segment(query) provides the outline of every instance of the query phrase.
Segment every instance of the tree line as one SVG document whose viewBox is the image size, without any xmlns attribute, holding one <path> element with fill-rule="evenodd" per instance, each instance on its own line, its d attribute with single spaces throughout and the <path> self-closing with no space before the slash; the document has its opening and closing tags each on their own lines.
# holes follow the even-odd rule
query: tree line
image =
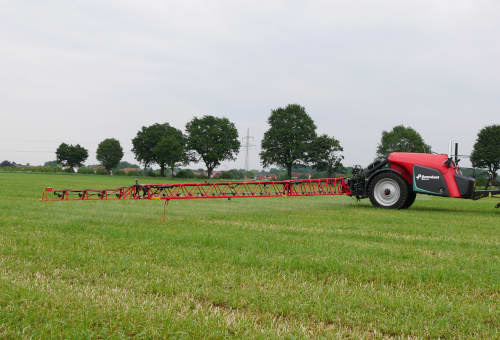
<svg viewBox="0 0 500 340">
<path fill-rule="evenodd" d="M 185 133 L 167 123 L 143 126 L 132 140 L 132 151 L 137 159 L 145 168 L 155 165 L 160 168 L 160 176 L 165 176 L 165 170 L 168 168 L 173 176 L 175 168 L 194 162 L 204 162 L 208 177 L 211 178 L 214 169 L 224 161 L 235 160 L 241 146 L 238 133 L 234 123 L 225 118 L 206 115 L 200 118 L 196 117 L 186 124 Z M 287 169 L 288 178 L 292 176 L 292 167 L 311 165 L 316 170 L 326 172 L 330 178 L 336 169 L 342 166 L 341 161 L 344 157 L 339 153 L 344 150 L 336 138 L 325 135 L 317 136 L 315 123 L 301 105 L 291 104 L 285 107 L 273 110 L 268 120 L 270 126 L 265 134 L 260 155 L 264 167 L 275 165 Z M 111 173 L 123 156 L 123 150 L 118 140 L 110 138 L 99 143 L 96 153 L 97 160 Z M 88 157 L 88 151 L 80 145 L 69 145 L 63 142 L 56 151 L 57 163 L 63 166 L 74 168 L 82 166 Z"/>
<path fill-rule="evenodd" d="M 156 165 L 160 168 L 160 176 L 164 176 L 167 167 L 173 176 L 175 168 L 194 162 L 204 162 L 208 177 L 212 177 L 213 170 L 224 161 L 235 160 L 240 148 L 238 132 L 234 123 L 225 118 L 221 118 L 210 115 L 206 115 L 200 118 L 195 117 L 185 125 L 185 133 L 167 123 L 143 126 L 132 140 L 132 150 L 136 159 L 145 167 Z M 288 178 L 292 178 L 292 168 L 309 166 L 318 171 L 325 171 L 328 177 L 332 177 L 335 171 L 342 168 L 343 148 L 335 137 L 324 134 L 318 135 L 316 131 L 316 125 L 303 106 L 296 104 L 289 105 L 272 110 L 267 122 L 269 126 L 261 143 L 260 159 L 264 167 L 276 166 L 286 169 Z M 496 173 L 500 168 L 500 125 L 491 125 L 480 130 L 471 158 L 474 167 L 487 168 L 490 175 L 490 182 L 495 183 Z M 383 131 L 380 142 L 377 147 L 377 157 L 386 157 L 393 152 L 413 152 L 432 153 L 431 148 L 417 131 L 399 124 L 390 131 Z M 118 140 L 110 138 L 99 143 L 96 153 L 97 160 L 110 172 L 119 163 L 123 156 L 123 150 Z M 88 157 L 88 151 L 80 145 L 70 145 L 63 143 L 56 150 L 57 162 L 63 166 L 80 167 Z"/>
</svg>

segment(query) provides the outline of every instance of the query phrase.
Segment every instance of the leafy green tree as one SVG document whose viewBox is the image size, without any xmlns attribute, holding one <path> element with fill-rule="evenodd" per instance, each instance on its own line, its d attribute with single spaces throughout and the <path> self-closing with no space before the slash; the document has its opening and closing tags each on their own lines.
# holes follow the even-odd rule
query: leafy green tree
<svg viewBox="0 0 500 340">
<path fill-rule="evenodd" d="M 44 163 L 45 168 L 46 167 L 53 166 L 57 166 L 58 164 L 57 160 L 53 160 L 55 161 L 48 161 Z"/>
<path fill-rule="evenodd" d="M 315 139 L 311 146 L 310 156 L 310 160 L 313 166 L 313 168 L 319 171 L 326 171 L 328 178 L 332 177 L 335 170 L 343 167 L 341 163 L 344 157 L 340 153 L 343 149 L 338 140 L 333 137 L 330 137 L 324 134 Z"/>
<path fill-rule="evenodd" d="M 138 131 L 136 135 L 132 140 L 133 147 L 131 151 L 135 154 L 135 158 L 140 162 L 143 163 L 145 169 L 149 167 L 154 164 L 154 156 L 152 150 L 160 140 L 164 132 L 164 127 L 160 124 L 154 124 L 150 126 L 144 126 Z"/>
<path fill-rule="evenodd" d="M 195 178 L 195 175 L 191 169 L 182 169 L 176 172 L 175 177 L 180 178 Z"/>
<path fill-rule="evenodd" d="M 112 138 L 108 138 L 99 143 L 97 150 L 96 155 L 97 160 L 100 161 L 107 171 L 109 172 L 118 165 L 124 154 L 121 146 L 118 140 Z"/>
<path fill-rule="evenodd" d="M 188 148 L 196 153 L 193 156 L 196 161 L 202 160 L 206 164 L 208 178 L 211 178 L 213 170 L 223 161 L 228 160 L 234 160 L 239 151 L 240 145 L 238 138 L 238 132 L 234 124 L 226 118 L 220 118 L 209 115 L 206 115 L 201 118 L 195 118 L 186 124 L 186 129 L 188 136 Z"/>
<path fill-rule="evenodd" d="M 153 148 L 153 152 L 156 156 L 156 161 L 160 166 L 164 163 L 170 168 L 172 177 L 174 177 L 174 173 L 175 167 L 188 164 L 192 160 L 191 153 L 186 151 L 187 139 L 180 130 L 171 127 L 167 129 L 167 134 L 161 138 L 157 145 Z"/>
<path fill-rule="evenodd" d="M 165 169 L 167 165 L 172 169 L 177 165 L 182 164 L 187 164 L 190 160 L 186 147 L 186 139 L 182 132 L 166 123 L 162 124 L 154 124 L 150 126 L 143 126 L 132 141 L 134 154 L 136 159 L 144 164 L 145 168 L 153 164 L 157 164 L 160 168 L 160 176 L 165 176 Z"/>
<path fill-rule="evenodd" d="M 120 161 L 117 167 L 118 169 L 133 168 L 139 169 L 140 167 L 136 164 L 130 163 L 126 161 Z"/>
<path fill-rule="evenodd" d="M 231 169 L 232 170 L 224 171 L 223 171 L 219 177 L 222 179 L 243 179 L 245 176 L 245 170 Z"/>
<path fill-rule="evenodd" d="M 255 178 L 256 176 L 259 172 L 258 170 L 249 170 L 247 173 L 245 170 L 247 177 L 248 178 Z"/>
<path fill-rule="evenodd" d="M 474 145 L 472 154 L 470 159 L 474 167 L 484 168 L 488 169 L 489 180 L 486 186 L 487 189 L 489 185 L 495 185 L 495 183 L 497 172 L 500 168 L 500 125 L 493 125 L 482 128 L 479 132 L 477 139 Z"/>
<path fill-rule="evenodd" d="M 316 127 L 310 116 L 306 113 L 305 108 L 297 104 L 290 104 L 283 108 L 278 108 L 272 111 L 271 115 L 268 119 L 268 123 L 270 127 L 265 133 L 261 145 L 260 157 L 264 167 L 268 167 L 273 164 L 287 168 L 288 179 L 292 177 L 292 167 L 295 165 L 306 164 L 309 158 L 308 153 L 312 144 L 316 137 Z"/>
<path fill-rule="evenodd" d="M 70 145 L 63 143 L 56 149 L 56 157 L 58 164 L 72 168 L 82 166 L 82 165 L 88 157 L 88 151 L 84 148 L 79 145 L 80 144 L 74 145 Z"/>
<path fill-rule="evenodd" d="M 394 127 L 391 131 L 383 131 L 381 141 L 377 148 L 377 157 L 388 157 L 389 154 L 393 152 L 408 152 L 431 153 L 431 147 L 425 143 L 422 137 L 417 131 L 410 127 L 406 127 L 402 125 L 399 125 Z"/>
</svg>

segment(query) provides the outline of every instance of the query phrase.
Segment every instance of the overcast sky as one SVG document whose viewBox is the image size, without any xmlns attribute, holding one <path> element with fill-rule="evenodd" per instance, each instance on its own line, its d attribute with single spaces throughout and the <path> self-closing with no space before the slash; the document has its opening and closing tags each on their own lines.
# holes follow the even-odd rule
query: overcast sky
<svg viewBox="0 0 500 340">
<path fill-rule="evenodd" d="M 500 1 L 462 0 L 402 1 L 128 1 L 124 0 L 46 1 L 0 0 L 0 160 L 39 164 L 55 158 L 55 150 L 61 142 L 78 143 L 89 149 L 90 156 L 86 164 L 95 163 L 95 150 L 102 139 L 112 137 L 119 139 L 125 151 L 124 160 L 132 161 L 131 140 L 143 125 L 167 122 L 181 130 L 192 117 L 207 114 L 227 117 L 236 124 L 242 137 L 249 128 L 257 146 L 250 151 L 251 168 L 261 168 L 258 156 L 260 143 L 272 109 L 292 103 L 302 104 L 316 123 L 318 132 L 336 136 L 344 147 L 345 164 L 368 164 L 374 157 L 382 132 L 400 124 L 415 128 L 436 152 L 447 152 L 449 140 L 460 141 L 462 153 L 470 153 L 479 128 L 500 122 Z M 245 166 L 243 150 L 237 161 L 224 163 L 221 169 Z"/>
</svg>

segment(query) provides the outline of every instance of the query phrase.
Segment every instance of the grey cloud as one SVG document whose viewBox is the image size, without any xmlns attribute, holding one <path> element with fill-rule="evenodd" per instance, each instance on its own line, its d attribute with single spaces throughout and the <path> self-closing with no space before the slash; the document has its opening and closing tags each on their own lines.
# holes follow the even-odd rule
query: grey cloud
<svg viewBox="0 0 500 340">
<path fill-rule="evenodd" d="M 0 75 L 3 83 L 0 89 L 1 136 L 0 158 L 23 162 L 42 163 L 55 157 L 44 150 L 53 150 L 62 141 L 82 144 L 90 149 L 90 162 L 95 162 L 95 150 L 99 141 L 108 137 L 118 138 L 127 150 L 131 148 L 130 140 L 142 125 L 166 121 L 180 128 L 195 115 L 210 114 L 223 115 L 235 122 L 242 136 L 248 127 L 259 144 L 266 127 L 266 119 L 273 108 L 291 103 L 303 104 L 318 125 L 318 132 L 336 136 L 344 146 L 347 164 L 368 163 L 373 157 L 382 132 L 398 124 L 410 125 L 419 131 L 435 151 L 445 152 L 450 139 L 460 140 L 464 153 L 470 152 L 478 130 L 485 125 L 499 123 L 500 89 L 500 48 L 496 42 L 500 32 L 500 4 L 495 1 L 281 1 L 261 2 L 239 1 L 47 1 L 3 1 L 0 12 Z M 243 152 L 238 161 L 224 164 L 225 168 L 244 167 Z M 259 167 L 257 147 L 251 151 L 252 167 Z M 131 162 L 134 156 L 128 150 L 125 158 Z"/>
</svg>

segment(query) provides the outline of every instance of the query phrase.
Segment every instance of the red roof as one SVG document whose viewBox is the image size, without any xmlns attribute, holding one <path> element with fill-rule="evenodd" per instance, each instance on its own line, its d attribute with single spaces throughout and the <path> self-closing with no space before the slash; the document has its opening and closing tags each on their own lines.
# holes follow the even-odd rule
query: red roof
<svg viewBox="0 0 500 340">
<path fill-rule="evenodd" d="M 122 168 L 124 169 L 120 169 L 127 173 L 131 171 L 138 171 L 141 169 L 135 168 Z"/>
</svg>

